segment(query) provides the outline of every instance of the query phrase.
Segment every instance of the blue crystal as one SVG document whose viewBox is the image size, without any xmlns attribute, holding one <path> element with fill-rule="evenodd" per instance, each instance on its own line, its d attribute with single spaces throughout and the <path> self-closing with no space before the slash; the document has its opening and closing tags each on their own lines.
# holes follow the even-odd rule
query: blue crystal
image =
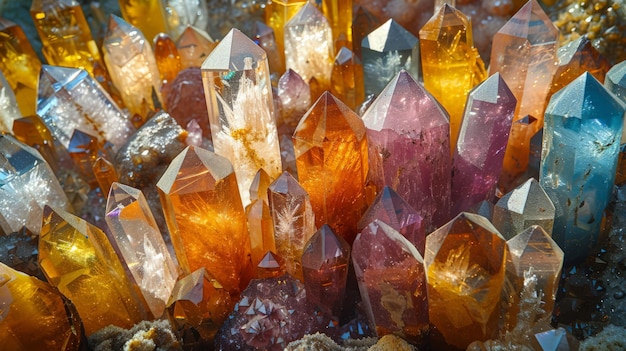
<svg viewBox="0 0 626 351">
<path fill-rule="evenodd" d="M 604 210 L 609 201 L 614 181 L 622 131 L 623 119 L 626 107 L 609 92 L 590 73 L 585 73 L 551 97 L 545 116 L 543 142 L 543 152 L 540 175 L 541 183 L 556 207 L 556 215 L 553 233 L 553 238 L 564 251 L 566 261 L 571 263 L 585 258 L 597 241 Z"/>
</svg>

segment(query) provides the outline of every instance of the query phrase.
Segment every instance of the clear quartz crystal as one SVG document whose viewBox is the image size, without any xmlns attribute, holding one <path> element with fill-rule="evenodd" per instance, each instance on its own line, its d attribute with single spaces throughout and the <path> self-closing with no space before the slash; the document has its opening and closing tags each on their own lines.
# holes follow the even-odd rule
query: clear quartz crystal
<svg viewBox="0 0 626 351">
<path fill-rule="evenodd" d="M 2 72 L 0 70 L 0 132 L 11 133 L 13 126 L 13 120 L 21 118 L 21 115 L 17 103 L 15 95 L 13 91 L 6 80 Z"/>
</svg>

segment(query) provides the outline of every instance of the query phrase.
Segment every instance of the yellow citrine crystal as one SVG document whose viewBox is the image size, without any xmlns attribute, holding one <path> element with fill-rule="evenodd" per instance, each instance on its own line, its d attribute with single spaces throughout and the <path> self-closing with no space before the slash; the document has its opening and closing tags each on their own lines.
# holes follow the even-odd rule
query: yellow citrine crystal
<svg viewBox="0 0 626 351">
<path fill-rule="evenodd" d="M 123 18 L 133 26 L 138 28 L 148 40 L 152 40 L 158 33 L 167 33 L 168 31 L 164 7 L 162 1 L 158 0 L 119 0 L 119 6 Z"/>
<path fill-rule="evenodd" d="M 353 8 L 353 0 L 322 0 L 322 11 L 326 18 L 328 19 L 332 29 L 333 37 L 333 42 L 337 43 L 337 42 L 342 41 L 342 45 L 352 50 L 352 30 Z M 341 46 L 336 46 L 336 50 L 340 50 Z"/>
<path fill-rule="evenodd" d="M 284 28 L 287 23 L 308 1 L 296 0 L 272 0 L 267 4 L 265 11 L 265 23 L 274 30 L 276 44 L 280 53 L 284 52 Z M 284 72 L 276 72 L 281 74 Z"/>
<path fill-rule="evenodd" d="M 364 98 L 363 68 L 361 62 L 349 48 L 342 47 L 339 51 L 335 59 L 331 76 L 331 93 L 339 98 L 348 105 L 351 109 L 356 110 L 359 105 L 363 102 Z"/>
</svg>

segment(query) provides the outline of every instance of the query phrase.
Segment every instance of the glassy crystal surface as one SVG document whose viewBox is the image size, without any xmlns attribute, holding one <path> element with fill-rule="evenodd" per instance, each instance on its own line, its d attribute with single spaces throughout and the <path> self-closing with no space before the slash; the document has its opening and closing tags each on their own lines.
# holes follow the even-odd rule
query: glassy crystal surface
<svg viewBox="0 0 626 351">
<path fill-rule="evenodd" d="M 397 74 L 365 113 L 362 118 L 366 128 L 369 146 L 370 178 L 379 190 L 389 185 L 416 210 L 424 220 L 424 228 L 428 231 L 447 222 L 450 217 L 450 170 L 449 137 L 450 129 L 447 113 L 428 92 L 404 70 Z"/>
<path fill-rule="evenodd" d="M 103 157 L 98 157 L 93 164 L 92 169 L 94 175 L 99 186 L 103 193 L 108 193 L 113 183 L 119 181 L 116 170 L 114 166 L 110 161 Z"/>
<path fill-rule="evenodd" d="M 169 114 L 182 126 L 187 126 L 193 119 L 202 130 L 202 137 L 210 140 L 211 138 L 205 94 L 203 87 L 201 71 L 200 67 L 190 67 L 179 72 L 175 79 L 164 87 L 163 94 L 165 105 Z"/>
<path fill-rule="evenodd" d="M 331 76 L 331 82 L 330 89 L 331 93 L 346 103 L 351 109 L 355 110 L 364 99 L 363 67 L 360 60 L 354 54 L 351 50 L 345 47 L 341 47 L 335 58 Z"/>
<path fill-rule="evenodd" d="M 256 275 L 258 279 L 275 278 L 282 276 L 286 273 L 285 264 L 282 258 L 278 255 L 271 251 L 267 251 L 261 260 L 258 264 L 256 268 Z"/>
<path fill-rule="evenodd" d="M 115 15 L 111 15 L 106 35 L 103 43 L 104 61 L 113 82 L 119 91 L 125 106 L 132 114 L 139 115 L 144 123 L 149 111 L 154 111 L 161 99 L 160 95 L 161 83 L 159 72 L 150 43 L 137 28 Z M 153 101 L 155 93 L 159 101 Z"/>
<path fill-rule="evenodd" d="M 95 136 L 84 133 L 77 129 L 72 134 L 68 148 L 68 153 L 74 162 L 75 168 L 92 187 L 95 187 L 97 183 L 93 170 L 93 165 L 97 158 L 104 156 L 110 157 L 110 155 L 106 155 L 105 145 L 101 144 Z"/>
<path fill-rule="evenodd" d="M 246 208 L 247 223 L 251 246 L 251 256 L 252 264 L 256 265 L 262 260 L 263 256 L 267 251 L 276 250 L 275 244 L 273 219 L 272 214 L 267 202 L 262 199 L 254 199 Z"/>
<path fill-rule="evenodd" d="M 61 210 L 45 207 L 39 245 L 39 263 L 49 282 L 54 286 L 76 306 L 85 328 L 87 336 L 111 324 L 126 329 L 147 318 L 147 311 L 134 292 L 116 253 L 101 230 L 81 219 Z"/>
<path fill-rule="evenodd" d="M 75 309 L 59 292 L 46 282 L 12 269 L 0 262 L 0 296 L 2 296 L 2 317 L 0 321 L 0 338 L 5 349 L 14 351 L 45 350 L 76 351 L 81 350 L 82 327 L 81 322 Z"/>
<path fill-rule="evenodd" d="M 203 267 L 230 293 L 237 293 L 245 287 L 251 277 L 250 242 L 246 225 L 246 217 L 240 198 L 233 168 L 227 159 L 204 149 L 187 146 L 179 155 L 174 158 L 157 184 L 167 224 L 178 261 L 184 272 L 188 273 Z"/>
<path fill-rule="evenodd" d="M 37 91 L 37 86 L 41 63 L 38 57 L 20 26 L 4 18 L 0 18 L 0 58 L 0 69 L 4 75 L 15 95 L 18 105 L 23 116 L 33 115 L 36 111 Z"/>
<path fill-rule="evenodd" d="M 265 50 L 268 58 L 268 62 L 271 74 L 274 77 L 279 77 L 285 70 L 284 55 L 284 51 L 279 51 L 276 37 L 273 29 L 262 22 L 256 21 L 255 24 L 253 39 L 259 46 Z"/>
<path fill-rule="evenodd" d="M 328 225 L 323 225 L 307 242 L 302 254 L 302 265 L 304 280 L 308 301 L 324 313 L 334 316 L 340 316 L 346 285 L 350 255 L 350 247 L 347 242 L 335 234 Z"/>
<path fill-rule="evenodd" d="M 107 236 L 123 264 L 140 290 L 154 318 L 162 317 L 178 276 L 178 268 L 174 261 L 171 257 L 153 216 L 146 199 L 140 190 L 118 183 L 113 183 L 109 193 L 106 208 L 106 222 L 110 231 Z"/>
<path fill-rule="evenodd" d="M 604 82 L 604 86 L 616 96 L 624 103 L 626 103 L 626 61 L 623 61 L 613 66 L 607 73 L 605 81 Z M 626 143 L 626 132 L 623 130 L 621 141 L 622 144 Z"/>
<path fill-rule="evenodd" d="M 365 128 L 361 119 L 345 104 L 326 91 L 302 118 L 293 136 L 298 174 L 300 183 L 310 197 L 318 227 L 326 223 L 350 244 L 356 235 L 357 223 L 366 209 L 365 186 L 368 171 L 367 140 Z"/>
<path fill-rule="evenodd" d="M 334 55 L 332 31 L 327 19 L 312 3 L 307 2 L 284 26 L 284 41 L 286 68 L 295 70 L 311 87 L 311 94 L 313 99 L 317 99 L 322 92 L 329 89 Z"/>
<path fill-rule="evenodd" d="M 324 0 L 322 3 L 322 11 L 324 15 L 328 20 L 333 34 L 333 42 L 337 42 L 340 37 L 345 37 L 345 45 L 348 49 L 352 49 L 352 30 L 353 8 L 353 0 Z"/>
<path fill-rule="evenodd" d="M 269 203 L 274 225 L 274 234 L 276 249 L 276 253 L 280 255 L 285 262 L 287 271 L 298 279 L 302 279 L 301 255 L 306 243 L 316 231 L 315 222 L 315 216 L 309 195 L 296 179 L 287 172 L 283 172 L 269 187 L 268 192 Z"/>
<path fill-rule="evenodd" d="M 11 133 L 13 126 L 13 120 L 20 118 L 21 114 L 18 108 L 16 99 L 15 95 L 13 91 L 6 80 L 2 72 L 0 70 L 0 132 Z"/>
<path fill-rule="evenodd" d="M 486 78 L 486 72 L 481 58 L 473 44 L 472 26 L 469 18 L 460 11 L 449 5 L 442 5 L 432 18 L 420 29 L 419 38 L 424 87 L 440 102 L 449 114 L 450 118 L 451 153 L 455 151 L 467 95 L 473 87 Z"/>
<path fill-rule="evenodd" d="M 145 36 L 148 40 L 152 40 L 158 33 L 168 33 L 168 28 L 163 5 L 164 2 L 160 0 L 143 0 L 139 1 L 129 0 L 119 0 L 119 8 L 124 19 L 127 22 L 141 31 L 140 35 Z"/>
<path fill-rule="evenodd" d="M 467 212 L 473 213 L 482 216 L 491 221 L 493 216 L 494 208 L 495 207 L 493 203 L 489 201 L 485 200 L 483 200 L 473 205 L 469 208 Z"/>
<path fill-rule="evenodd" d="M 111 142 L 116 150 L 127 140 L 134 131 L 132 124 L 124 113 L 94 79 L 84 70 L 78 69 L 44 65 L 40 74 L 38 92 L 37 113 L 42 119 L 53 135 L 64 147 L 69 147 L 70 138 L 75 129 L 94 136 L 102 143 L 107 141 Z"/>
<path fill-rule="evenodd" d="M 181 34 L 177 41 L 177 47 L 180 54 L 183 69 L 191 67 L 201 67 L 203 62 L 209 55 L 216 45 L 213 39 L 202 29 L 192 26 L 188 26 Z"/>
<path fill-rule="evenodd" d="M 58 172 L 58 164 L 62 159 L 61 155 L 66 153 L 60 145 L 54 141 L 52 135 L 39 116 L 35 115 L 30 115 L 13 120 L 13 126 L 12 133 L 17 140 L 38 150 L 42 156 L 48 163 L 55 174 Z"/>
<path fill-rule="evenodd" d="M 548 106 L 543 135 L 543 145 L 540 182 L 557 209 L 552 237 L 565 252 L 566 261 L 571 262 L 585 258 L 597 241 L 604 210 L 609 202 L 615 175 L 622 132 L 625 106 L 611 94 L 589 73 L 585 73 L 553 96 Z"/>
<path fill-rule="evenodd" d="M 452 214 L 454 215 L 466 210 L 474 204 L 484 200 L 490 201 L 495 196 L 496 186 L 500 174 L 517 101 L 515 97 L 499 73 L 495 73 L 469 93 L 466 109 L 453 159 L 452 193 Z"/>
<path fill-rule="evenodd" d="M 295 0 L 278 0 L 269 2 L 265 9 L 265 23 L 273 29 L 277 45 L 279 52 L 284 53 L 285 48 L 284 43 L 285 33 L 284 28 L 291 18 L 309 1 Z M 284 73 L 280 71 L 279 74 Z"/>
<path fill-rule="evenodd" d="M 515 137 L 516 143 L 509 142 L 506 147 L 501 174 L 498 183 L 498 187 L 503 194 L 511 191 L 529 178 L 533 177 L 538 178 L 538 170 L 537 156 L 541 156 L 541 127 L 538 127 L 539 120 L 532 116 L 528 115 L 513 121 L 509 136 L 509 140 Z M 510 173 L 504 170 L 517 168 L 523 164 L 527 165 L 525 172 L 519 173 L 520 172 Z"/>
<path fill-rule="evenodd" d="M 381 21 L 363 6 L 354 3 L 353 13 L 353 17 L 351 26 L 353 51 L 358 58 L 362 60 L 362 54 L 361 45 L 362 41 L 373 28 L 379 27 L 382 23 Z"/>
<path fill-rule="evenodd" d="M 428 288 L 428 298 L 430 322 L 437 328 L 439 335 L 435 337 L 449 347 L 464 349 L 473 341 L 492 339 L 498 337 L 498 325 L 500 317 L 501 290 L 504 283 L 506 256 L 506 242 L 489 221 L 481 216 L 468 213 L 461 213 L 448 223 L 427 236 L 424 263 L 427 274 Z"/>
<path fill-rule="evenodd" d="M 47 163 L 36 150 L 16 140 L 12 135 L 0 135 L 0 229 L 6 234 L 18 231 L 24 226 L 29 230 L 36 234 L 40 233 L 43 208 L 46 204 L 60 208 L 66 209 L 70 208 L 70 204 L 57 179 Z"/>
<path fill-rule="evenodd" d="M 375 220 L 366 227 L 355 239 L 352 249 L 352 257 L 361 295 L 369 322 L 374 327 L 378 336 L 393 333 L 415 342 L 419 341 L 428 330 L 428 302 L 426 296 L 426 282 L 423 259 L 415 247 L 398 232 L 381 221 Z"/>
<path fill-rule="evenodd" d="M 159 33 L 154 39 L 154 53 L 157 66 L 160 75 L 160 79 L 165 83 L 173 81 L 176 77 L 182 68 L 181 60 L 176 45 L 170 36 L 164 33 Z"/>
<path fill-rule="evenodd" d="M 550 237 L 551 236 L 554 221 L 555 211 L 554 205 L 537 180 L 531 178 L 517 188 L 503 196 L 496 204 L 494 208 L 492 223 L 507 240 L 517 235 L 532 225 L 540 225 Z"/>
<path fill-rule="evenodd" d="M 279 134 L 282 135 L 292 136 L 300 120 L 311 106 L 311 91 L 309 86 L 298 73 L 289 68 L 279 79 L 277 89 L 277 94 L 281 104 L 280 117 L 278 121 Z"/>
<path fill-rule="evenodd" d="M 193 26 L 206 31 L 209 19 L 207 5 L 206 1 L 198 0 L 165 0 L 163 4 L 165 12 L 165 17 L 167 21 L 167 26 L 172 36 L 176 38 L 189 26 Z"/>
<path fill-rule="evenodd" d="M 263 169 L 259 169 L 256 174 L 251 184 L 250 191 L 250 199 L 253 200 L 259 199 L 264 201 L 264 202 L 268 203 L 268 193 L 267 191 L 269 187 L 273 180 Z"/>
<path fill-rule="evenodd" d="M 279 176 L 281 169 L 281 159 L 276 124 L 273 114 L 274 109 L 267 57 L 264 51 L 237 29 L 233 29 L 218 45 L 202 65 L 202 72 L 214 148 L 216 153 L 227 158 L 232 164 L 236 172 L 242 204 L 246 207 L 250 202 L 248 190 L 256 172 L 262 167 L 273 179 Z"/>
<path fill-rule="evenodd" d="M 362 61 L 363 65 L 365 86 L 365 95 L 374 94 L 379 94 L 397 74 L 400 70 L 405 70 L 411 74 L 414 79 L 419 79 L 420 63 L 419 42 L 417 38 L 394 20 L 390 19 L 379 27 L 368 34 L 361 42 Z"/>
</svg>

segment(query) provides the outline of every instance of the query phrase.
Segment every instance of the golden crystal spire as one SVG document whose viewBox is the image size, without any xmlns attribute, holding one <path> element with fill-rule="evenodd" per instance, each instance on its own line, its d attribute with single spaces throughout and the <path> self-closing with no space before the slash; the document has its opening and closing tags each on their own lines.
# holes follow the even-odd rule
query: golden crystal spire
<svg viewBox="0 0 626 351">
<path fill-rule="evenodd" d="M 139 29 L 148 40 L 152 40 L 158 33 L 168 33 L 168 28 L 162 0 L 119 0 L 119 5 L 122 16 L 128 23 Z"/>
<path fill-rule="evenodd" d="M 160 75 L 161 80 L 165 83 L 173 81 L 176 77 L 182 68 L 181 58 L 177 48 L 173 40 L 166 33 L 159 33 L 154 39 L 154 51 L 156 62 Z"/>
</svg>

